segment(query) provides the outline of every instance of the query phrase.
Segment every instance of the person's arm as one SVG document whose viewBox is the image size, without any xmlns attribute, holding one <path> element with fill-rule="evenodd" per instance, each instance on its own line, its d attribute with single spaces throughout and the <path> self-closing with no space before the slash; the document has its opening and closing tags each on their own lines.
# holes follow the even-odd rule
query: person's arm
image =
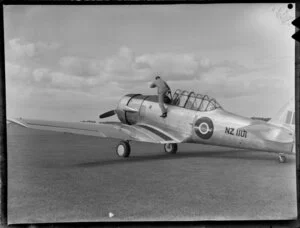
<svg viewBox="0 0 300 228">
<path fill-rule="evenodd" d="M 154 83 L 153 81 L 150 85 L 150 88 L 155 88 L 156 86 L 155 80 Z"/>
<path fill-rule="evenodd" d="M 164 81 L 165 85 L 170 92 L 171 90 L 169 86 L 166 82 L 165 83 Z"/>
</svg>

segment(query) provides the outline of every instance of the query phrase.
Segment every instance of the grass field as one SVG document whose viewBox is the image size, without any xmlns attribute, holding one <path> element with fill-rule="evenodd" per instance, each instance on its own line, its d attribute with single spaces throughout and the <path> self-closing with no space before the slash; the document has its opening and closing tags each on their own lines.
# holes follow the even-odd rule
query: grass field
<svg viewBox="0 0 300 228">
<path fill-rule="evenodd" d="M 179 220 L 200 220 L 291 219 L 296 218 L 296 178 L 295 157 L 289 155 L 287 162 L 279 165 L 276 154 L 253 151 L 234 150 L 229 148 L 184 144 L 179 146 L 179 152 L 175 155 L 165 155 L 162 146 L 144 143 L 131 143 L 132 149 L 131 156 L 127 159 L 116 157 L 115 149 L 118 140 L 106 139 L 68 134 L 26 129 L 12 124 L 8 126 L 8 217 L 9 223 L 63 222 L 82 221 L 128 221 L 151 220 L 162 221 Z"/>
</svg>

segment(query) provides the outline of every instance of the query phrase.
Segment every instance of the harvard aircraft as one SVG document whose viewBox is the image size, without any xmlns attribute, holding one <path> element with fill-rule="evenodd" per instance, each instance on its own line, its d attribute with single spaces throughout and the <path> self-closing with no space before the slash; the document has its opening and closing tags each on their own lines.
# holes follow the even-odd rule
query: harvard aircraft
<svg viewBox="0 0 300 228">
<path fill-rule="evenodd" d="M 208 96 L 186 91 L 176 90 L 172 97 L 171 95 L 166 103 L 168 111 L 168 115 L 165 119 L 160 117 L 161 112 L 156 95 L 129 94 L 121 98 L 115 110 L 111 110 L 99 116 L 105 118 L 116 114 L 120 122 L 81 123 L 74 123 L 51 121 L 24 119 L 10 119 L 8 120 L 28 128 L 65 132 L 79 134 L 122 139 L 116 147 L 116 152 L 119 157 L 128 157 L 131 151 L 129 141 L 137 141 L 163 144 L 166 153 L 175 154 L 177 151 L 177 143 L 193 143 L 214 145 L 279 153 L 279 162 L 286 162 L 285 154 L 290 153 L 295 153 L 295 115 L 294 100 L 292 100 L 278 113 L 277 117 L 268 122 L 244 117 L 231 113 L 223 109 L 215 99 Z"/>
</svg>

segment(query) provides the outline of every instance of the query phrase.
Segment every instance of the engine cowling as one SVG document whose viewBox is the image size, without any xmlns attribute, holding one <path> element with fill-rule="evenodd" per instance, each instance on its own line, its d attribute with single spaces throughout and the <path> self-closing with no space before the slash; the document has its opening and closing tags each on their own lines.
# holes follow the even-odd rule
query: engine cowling
<svg viewBox="0 0 300 228">
<path fill-rule="evenodd" d="M 140 94 L 128 94 L 121 98 L 116 109 L 116 113 L 120 121 L 123 123 L 131 125 L 137 123 L 139 119 L 139 110 L 142 103 L 146 96 L 144 96 Z"/>
</svg>

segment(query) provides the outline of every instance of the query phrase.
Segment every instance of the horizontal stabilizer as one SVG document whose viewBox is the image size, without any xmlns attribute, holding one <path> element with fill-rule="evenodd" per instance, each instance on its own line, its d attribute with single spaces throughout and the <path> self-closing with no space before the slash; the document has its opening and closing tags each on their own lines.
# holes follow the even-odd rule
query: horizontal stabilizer
<svg viewBox="0 0 300 228">
<path fill-rule="evenodd" d="M 294 141 L 293 132 L 283 127 L 280 127 L 269 124 L 261 123 L 263 124 L 255 124 L 242 128 L 244 129 L 259 137 L 269 141 L 284 143 L 293 143 Z"/>
</svg>

